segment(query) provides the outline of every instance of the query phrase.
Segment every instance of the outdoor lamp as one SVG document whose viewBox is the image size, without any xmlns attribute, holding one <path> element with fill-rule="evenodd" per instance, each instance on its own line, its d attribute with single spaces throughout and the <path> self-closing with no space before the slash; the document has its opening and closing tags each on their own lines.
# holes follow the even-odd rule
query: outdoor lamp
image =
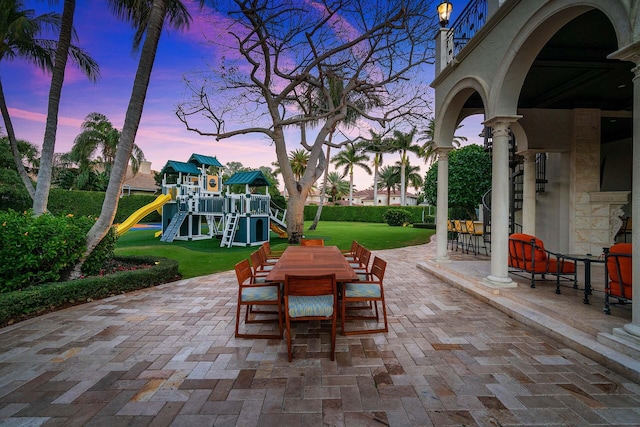
<svg viewBox="0 0 640 427">
<path fill-rule="evenodd" d="M 449 22 L 449 21 L 453 7 L 452 3 L 446 0 L 442 0 L 440 4 L 437 7 L 437 11 L 441 27 L 445 27 Z"/>
</svg>

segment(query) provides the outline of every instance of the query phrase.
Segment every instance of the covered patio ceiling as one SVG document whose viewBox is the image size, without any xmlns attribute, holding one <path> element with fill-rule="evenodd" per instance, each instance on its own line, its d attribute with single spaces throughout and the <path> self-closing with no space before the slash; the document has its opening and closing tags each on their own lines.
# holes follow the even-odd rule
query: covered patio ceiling
<svg viewBox="0 0 640 427">
<path fill-rule="evenodd" d="M 532 65 L 522 87 L 518 107 L 525 109 L 560 109 L 593 108 L 602 110 L 602 143 L 609 142 L 631 137 L 632 133 L 633 83 L 633 63 L 607 59 L 607 55 L 619 49 L 614 29 L 606 16 L 598 10 L 592 10 L 581 15 L 568 23 L 554 35 L 540 52 Z M 482 98 L 476 93 L 467 100 L 465 107 L 471 110 L 483 110 Z"/>
</svg>

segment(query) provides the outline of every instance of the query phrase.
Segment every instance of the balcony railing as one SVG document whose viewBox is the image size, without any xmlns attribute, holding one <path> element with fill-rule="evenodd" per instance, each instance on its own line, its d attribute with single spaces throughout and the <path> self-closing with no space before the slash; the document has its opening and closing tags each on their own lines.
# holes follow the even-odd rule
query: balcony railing
<svg viewBox="0 0 640 427">
<path fill-rule="evenodd" d="M 447 63 L 454 59 L 467 43 L 484 24 L 487 18 L 487 0 L 472 0 L 461 14 L 452 25 L 447 35 Z"/>
</svg>

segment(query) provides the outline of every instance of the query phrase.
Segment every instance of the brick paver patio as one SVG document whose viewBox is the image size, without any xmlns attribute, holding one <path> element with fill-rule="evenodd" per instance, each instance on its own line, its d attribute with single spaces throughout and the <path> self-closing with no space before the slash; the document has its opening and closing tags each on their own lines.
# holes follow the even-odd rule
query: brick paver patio
<svg viewBox="0 0 640 427">
<path fill-rule="evenodd" d="M 387 334 L 338 337 L 335 363 L 329 360 L 329 325 L 305 322 L 296 325 L 294 362 L 287 363 L 286 340 L 235 339 L 233 335 L 237 286 L 233 271 L 182 281 L 78 306 L 0 329 L 0 426 L 78 426 L 83 425 L 126 426 L 225 426 L 385 426 L 537 426 L 640 425 L 640 386 L 448 284 L 417 268 L 415 264 L 433 250 L 431 244 L 376 253 L 389 262 L 385 283 L 390 329 Z"/>
</svg>

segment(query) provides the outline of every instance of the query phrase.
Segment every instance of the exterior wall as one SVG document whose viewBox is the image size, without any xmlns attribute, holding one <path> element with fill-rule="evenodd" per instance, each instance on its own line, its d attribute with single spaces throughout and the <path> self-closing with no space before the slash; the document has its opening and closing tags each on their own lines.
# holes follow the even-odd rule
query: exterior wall
<svg viewBox="0 0 640 427">
<path fill-rule="evenodd" d="M 536 195 L 537 204 L 536 209 L 536 235 L 544 242 L 547 249 L 556 252 L 569 252 L 569 231 L 567 226 L 569 211 L 569 169 L 567 165 L 569 161 L 569 153 L 549 153 L 547 157 L 546 170 L 547 184 L 544 192 Z"/>
</svg>

